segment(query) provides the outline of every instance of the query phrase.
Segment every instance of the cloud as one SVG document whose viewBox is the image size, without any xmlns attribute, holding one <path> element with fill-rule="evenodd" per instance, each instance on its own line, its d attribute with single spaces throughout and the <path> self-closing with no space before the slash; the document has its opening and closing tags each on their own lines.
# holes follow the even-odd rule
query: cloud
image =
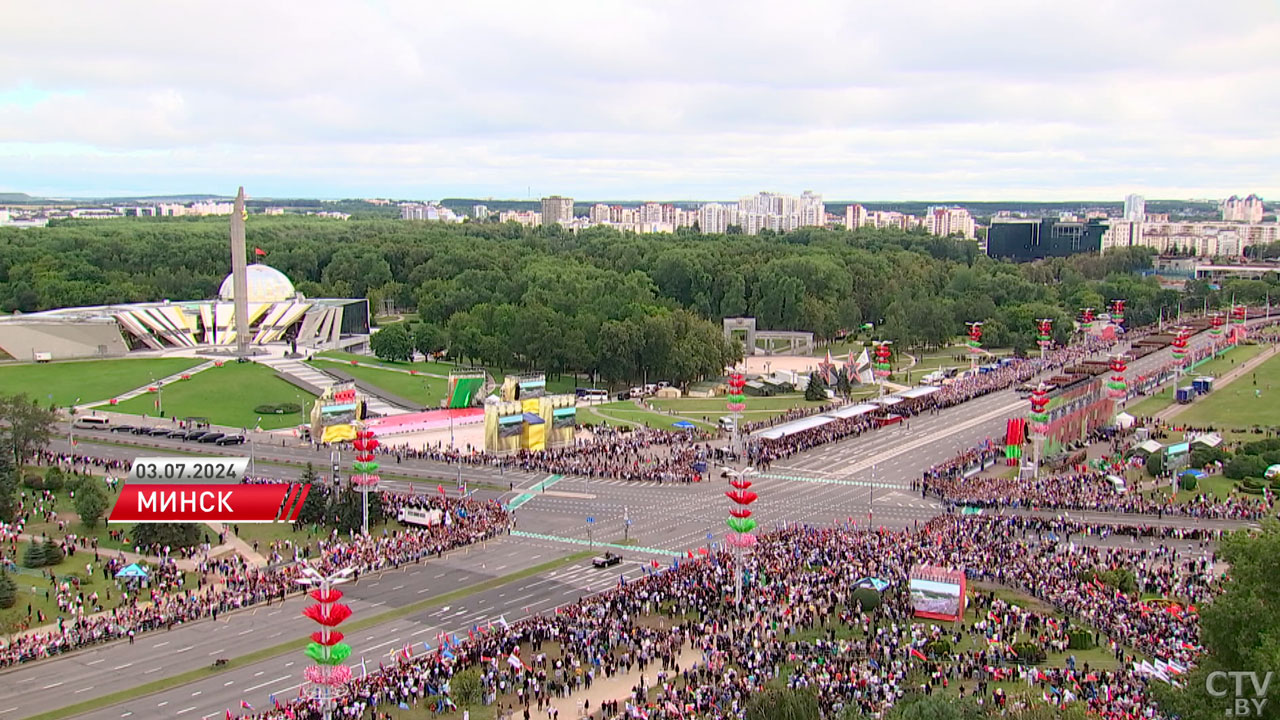
<svg viewBox="0 0 1280 720">
<path fill-rule="evenodd" d="M 841 199 L 1118 196 L 1130 191 L 1205 196 L 1245 191 L 1280 197 L 1275 171 L 1280 153 L 1274 120 L 1280 113 L 1280 4 L 1246 0 L 1218 2 L 1211 13 L 1190 2 L 1057 3 L 993 0 L 972 7 L 932 0 L 909 3 L 787 2 L 467 2 L 445 7 L 419 2 L 220 3 L 201 7 L 141 0 L 124 4 L 81 2 L 18 5 L 5 20 L 15 31 L 0 48 L 0 64 L 12 70 L 0 82 L 0 157 L 6 189 L 54 193 L 219 191 L 244 181 L 258 195 L 516 196 L 559 193 L 585 198 L 730 198 L 763 188 L 796 191 L 807 188 Z"/>
</svg>

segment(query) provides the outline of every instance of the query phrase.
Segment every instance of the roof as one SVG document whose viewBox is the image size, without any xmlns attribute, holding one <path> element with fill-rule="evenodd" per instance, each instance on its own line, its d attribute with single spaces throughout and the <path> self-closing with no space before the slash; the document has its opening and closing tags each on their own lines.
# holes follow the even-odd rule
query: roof
<svg viewBox="0 0 1280 720">
<path fill-rule="evenodd" d="M 863 403 L 853 405 L 848 405 L 826 414 L 835 418 L 844 419 L 859 416 L 873 411 L 879 409 L 878 405 Z"/>
<path fill-rule="evenodd" d="M 939 391 L 940 387 L 930 386 L 919 386 L 897 393 L 897 396 L 907 399 L 913 399 L 930 395 Z"/>
<path fill-rule="evenodd" d="M 116 573 L 115 578 L 145 578 L 149 577 L 147 571 L 136 563 L 132 563 Z"/>
<path fill-rule="evenodd" d="M 261 263 L 246 266 L 246 278 L 249 302 L 279 302 L 291 299 L 297 294 L 292 282 L 281 271 Z M 234 297 L 234 273 L 227 275 L 219 288 L 219 298 L 224 301 L 232 301 Z"/>
<path fill-rule="evenodd" d="M 1161 450 L 1163 446 L 1158 442 L 1154 440 L 1148 440 L 1137 446 L 1137 449 L 1142 450 L 1150 454 L 1155 453 Z"/>
<path fill-rule="evenodd" d="M 824 415 L 817 415 L 789 422 L 779 426 L 755 433 L 756 437 L 767 439 L 778 439 L 807 430 L 819 427 L 834 422 L 835 418 Z"/>
</svg>

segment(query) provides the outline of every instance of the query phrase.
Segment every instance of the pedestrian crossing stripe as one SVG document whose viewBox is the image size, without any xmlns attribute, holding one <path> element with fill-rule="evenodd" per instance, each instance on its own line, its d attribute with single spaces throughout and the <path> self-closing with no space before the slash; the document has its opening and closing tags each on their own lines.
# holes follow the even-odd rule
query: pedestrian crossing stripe
<svg viewBox="0 0 1280 720">
<path fill-rule="evenodd" d="M 512 499 L 508 504 L 508 510 L 514 510 L 538 496 L 539 492 L 525 492 Z M 564 479 L 564 475 L 551 475 L 546 478 L 535 485 L 535 488 L 542 491 Z"/>
<path fill-rule="evenodd" d="M 758 477 L 793 481 L 861 487 L 867 487 L 889 489 L 902 489 L 903 485 L 886 483 L 866 481 L 820 478 L 813 477 L 767 473 L 759 473 Z"/>
<path fill-rule="evenodd" d="M 591 542 L 585 539 L 522 531 L 516 531 L 510 532 L 510 536 L 565 543 L 594 546 L 666 556 L 680 555 L 680 551 L 667 550 L 615 543 Z"/>
</svg>

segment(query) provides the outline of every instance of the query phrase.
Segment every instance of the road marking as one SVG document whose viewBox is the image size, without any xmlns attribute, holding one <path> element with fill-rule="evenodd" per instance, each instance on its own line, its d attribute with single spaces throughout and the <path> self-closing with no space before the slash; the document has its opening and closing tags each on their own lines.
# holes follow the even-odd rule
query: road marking
<svg viewBox="0 0 1280 720">
<path fill-rule="evenodd" d="M 202 691 L 194 691 L 191 695 L 193 698 L 202 694 Z"/>
<path fill-rule="evenodd" d="M 114 670 L 119 670 L 127 668 L 132 666 L 134 664 L 132 663 L 124 663 L 126 664 L 119 665 L 112 668 Z"/>
<path fill-rule="evenodd" d="M 275 683 L 287 680 L 292 676 L 288 675 L 285 675 L 245 689 L 245 692 L 250 692 Z"/>
<path fill-rule="evenodd" d="M 122 714 L 121 717 L 123 718 L 132 716 L 134 714 L 130 711 Z M 0 711 L 1 712 L 8 712 L 6 711 Z"/>
<path fill-rule="evenodd" d="M 177 654 L 191 650 L 195 646 L 186 646 L 186 647 L 179 649 L 175 651 L 175 654 Z"/>
<path fill-rule="evenodd" d="M 398 585 L 393 587 L 392 589 L 393 591 L 402 589 L 406 586 L 402 584 L 403 585 Z"/>
<path fill-rule="evenodd" d="M 400 641 L 400 638 L 395 638 L 395 639 L 366 648 L 364 649 L 367 651 L 371 651 Z"/>
<path fill-rule="evenodd" d="M 266 673 L 264 672 L 266 671 L 259 671 L 254 674 L 254 677 L 258 677 Z"/>
<path fill-rule="evenodd" d="M 192 707 L 185 708 L 176 712 L 175 715 L 180 715 L 185 713 L 196 709 L 196 706 L 190 706 Z"/>
<path fill-rule="evenodd" d="M 165 642 L 158 643 L 154 645 L 153 644 L 153 648 L 157 648 L 168 645 L 170 641 L 163 641 Z"/>
<path fill-rule="evenodd" d="M 90 661 L 85 664 L 89 665 L 94 665 L 105 661 L 105 658 L 101 658 L 96 660 Z"/>
<path fill-rule="evenodd" d="M 55 683 L 43 686 L 42 689 L 49 689 L 58 687 L 64 684 L 62 681 Z"/>
<path fill-rule="evenodd" d="M 157 667 L 152 669 L 144 671 L 144 674 L 148 674 L 159 671 L 163 668 L 161 667 Z"/>
<path fill-rule="evenodd" d="M 87 686 L 89 687 L 82 688 L 75 691 L 74 690 L 74 694 L 77 694 L 91 690 L 95 687 L 93 686 Z"/>
<path fill-rule="evenodd" d="M 252 629 L 248 629 L 237 634 L 238 636 L 242 636 L 250 633 L 255 631 Z"/>
<path fill-rule="evenodd" d="M 224 651 L 226 649 L 221 649 L 213 651 L 207 654 L 207 656 L 213 656 Z"/>
<path fill-rule="evenodd" d="M 157 707 L 163 707 L 169 704 L 168 700 L 163 702 L 159 703 Z"/>
<path fill-rule="evenodd" d="M 224 687 L 227 687 L 233 684 L 236 681 L 232 680 L 225 683 L 224 682 Z"/>
<path fill-rule="evenodd" d="M 417 590 L 417 594 L 423 594 L 427 592 L 428 592 L 429 588 L 423 588 L 418 591 Z"/>
<path fill-rule="evenodd" d="M 427 627 L 429 628 L 424 628 L 413 633 L 411 634 L 414 636 L 420 635 L 427 632 L 431 631 L 432 628 Z"/>
</svg>

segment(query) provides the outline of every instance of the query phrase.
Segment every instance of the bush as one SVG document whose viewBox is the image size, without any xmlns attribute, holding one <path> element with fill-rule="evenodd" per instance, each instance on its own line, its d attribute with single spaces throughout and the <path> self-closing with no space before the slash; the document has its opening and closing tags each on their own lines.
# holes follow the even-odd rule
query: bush
<svg viewBox="0 0 1280 720">
<path fill-rule="evenodd" d="M 860 605 L 864 612 L 870 612 L 878 608 L 882 604 L 881 595 L 872 588 L 866 587 L 859 587 L 854 590 L 851 597 L 850 605 L 855 608 Z"/>
<path fill-rule="evenodd" d="M 1191 491 L 1196 489 L 1198 482 L 1196 475 L 1190 472 L 1186 472 L 1180 478 L 1180 486 L 1182 490 Z"/>
<path fill-rule="evenodd" d="M 188 548 L 199 544 L 203 539 L 200 526 L 188 523 L 142 523 L 134 526 L 133 533 L 133 540 L 136 544 L 144 547 L 156 544 L 163 545 L 168 545 L 172 548 Z"/>
<path fill-rule="evenodd" d="M 1241 482 L 1242 485 L 1247 488 L 1256 490 L 1260 490 L 1268 485 L 1265 480 L 1253 477 L 1246 477 Z"/>
<path fill-rule="evenodd" d="M 1123 569 L 1116 569 L 1097 572 L 1096 577 L 1104 584 L 1110 587 L 1118 589 L 1125 593 L 1132 593 L 1137 589 L 1136 578 L 1131 570 Z"/>
<path fill-rule="evenodd" d="M 17 583 L 5 572 L 0 569 L 0 609 L 7 609 L 11 608 L 16 604 L 17 598 Z"/>
<path fill-rule="evenodd" d="M 1090 649 L 1094 646 L 1092 634 L 1083 630 L 1072 630 L 1068 632 L 1069 644 L 1069 648 L 1075 650 L 1086 650 Z"/>
<path fill-rule="evenodd" d="M 45 542 L 33 541 L 23 554 L 22 565 L 28 568 L 37 568 L 55 565 L 63 561 L 64 553 L 59 546 L 51 542 Z"/>
<path fill-rule="evenodd" d="M 1264 489 L 1260 487 L 1252 487 L 1248 486 L 1243 483 L 1237 484 L 1237 490 L 1244 494 L 1260 496 L 1264 494 Z"/>
<path fill-rule="evenodd" d="M 259 405 L 254 407 L 254 412 L 260 414 L 294 414 L 300 412 L 302 409 L 300 405 L 296 403 L 287 402 L 278 404 L 267 404 Z"/>
<path fill-rule="evenodd" d="M 63 472 L 58 466 L 53 466 L 46 470 L 44 478 L 44 488 L 55 492 L 62 489 L 65 483 L 65 477 Z"/>
<path fill-rule="evenodd" d="M 479 669 L 471 668 L 455 674 L 450 681 L 450 697 L 461 707 L 470 707 L 480 704 L 482 697 L 482 689 Z"/>
<path fill-rule="evenodd" d="M 30 474 L 23 477 L 23 485 L 28 488 L 38 490 L 44 489 L 44 480 L 41 476 L 34 474 Z"/>
<path fill-rule="evenodd" d="M 940 638 L 930 642 L 925 645 L 925 650 L 927 655 L 932 658 L 937 659 L 945 657 L 951 654 L 952 650 L 951 643 L 945 639 Z"/>
<path fill-rule="evenodd" d="M 89 528 L 95 527 L 108 506 L 108 498 L 106 493 L 98 482 L 82 483 L 74 499 L 74 505 L 83 525 Z"/>
<path fill-rule="evenodd" d="M 1146 461 L 1145 467 L 1148 474 L 1154 477 L 1158 476 L 1164 471 L 1165 463 L 1165 459 L 1162 452 L 1157 451 L 1149 456 Z"/>
<path fill-rule="evenodd" d="M 1047 655 L 1043 649 L 1033 643 L 1025 641 L 1013 644 L 1013 648 L 1018 663 L 1025 664 L 1037 664 L 1043 662 L 1047 659 Z"/>
<path fill-rule="evenodd" d="M 1226 463 L 1222 474 L 1231 479 L 1241 479 L 1260 476 L 1264 474 L 1267 467 L 1266 461 L 1258 455 L 1246 454 L 1242 451 Z"/>
</svg>

